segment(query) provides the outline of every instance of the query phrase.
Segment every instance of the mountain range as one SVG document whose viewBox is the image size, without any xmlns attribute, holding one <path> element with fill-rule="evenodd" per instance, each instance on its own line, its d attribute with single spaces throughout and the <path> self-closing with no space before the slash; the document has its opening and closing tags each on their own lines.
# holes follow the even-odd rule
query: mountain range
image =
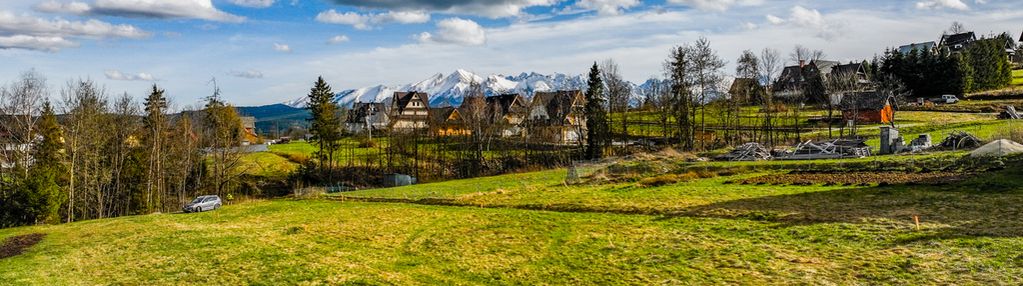
<svg viewBox="0 0 1023 286">
<path fill-rule="evenodd" d="M 567 75 L 558 73 L 545 75 L 534 72 L 520 74 L 515 76 L 495 75 L 483 76 L 461 69 L 459 69 L 447 75 L 440 73 L 418 82 L 392 86 L 382 85 L 346 90 L 336 93 L 335 100 L 340 106 L 349 107 L 358 102 L 376 102 L 389 103 L 395 92 L 408 92 L 413 91 L 424 92 L 430 95 L 430 105 L 434 107 L 455 106 L 461 105 L 463 96 L 473 83 L 480 83 L 486 96 L 513 93 L 518 93 L 530 99 L 537 92 L 564 90 L 584 90 L 588 82 L 583 75 Z M 307 98 L 303 97 L 282 103 L 291 107 L 304 108 L 307 102 Z M 628 84 L 632 86 L 634 100 L 638 99 L 645 87 L 649 85 L 649 81 L 642 85 Z"/>
</svg>

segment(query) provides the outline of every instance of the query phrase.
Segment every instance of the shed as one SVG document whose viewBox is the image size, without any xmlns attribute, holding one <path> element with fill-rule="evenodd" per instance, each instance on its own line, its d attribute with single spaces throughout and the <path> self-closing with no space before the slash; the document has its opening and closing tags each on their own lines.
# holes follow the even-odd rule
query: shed
<svg viewBox="0 0 1023 286">
<path fill-rule="evenodd" d="M 386 187 L 395 187 L 412 185 L 417 183 L 417 178 L 413 177 L 409 175 L 394 173 L 390 174 L 385 174 L 382 182 L 382 185 Z"/>
<path fill-rule="evenodd" d="M 865 92 L 854 92 L 843 95 L 839 106 L 842 111 L 843 119 L 847 121 L 852 120 L 862 123 L 892 123 L 894 119 L 894 112 L 897 107 L 893 97 L 873 91 Z"/>
</svg>

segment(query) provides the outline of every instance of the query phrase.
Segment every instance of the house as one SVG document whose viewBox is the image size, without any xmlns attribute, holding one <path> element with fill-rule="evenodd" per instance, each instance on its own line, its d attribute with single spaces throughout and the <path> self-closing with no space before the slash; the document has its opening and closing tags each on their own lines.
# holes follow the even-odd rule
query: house
<svg viewBox="0 0 1023 286">
<path fill-rule="evenodd" d="M 856 92 L 848 93 L 843 97 L 839 106 L 842 111 L 843 119 L 846 121 L 854 120 L 858 123 L 892 123 L 894 119 L 894 113 L 897 108 L 897 106 L 893 96 L 884 94 L 874 91 L 867 91 L 863 92 Z"/>
<path fill-rule="evenodd" d="M 735 78 L 729 90 L 729 94 L 731 98 L 739 100 L 741 102 L 752 104 L 757 104 L 762 103 L 762 99 L 766 96 L 766 89 L 758 80 L 751 78 Z"/>
<path fill-rule="evenodd" d="M 428 129 L 430 117 L 429 94 L 418 92 L 395 92 L 391 101 L 390 114 L 390 127 L 392 131 L 406 131 Z"/>
<path fill-rule="evenodd" d="M 974 32 L 967 32 L 963 33 L 949 35 L 943 35 L 940 42 L 939 46 L 947 49 L 952 52 L 958 52 L 963 50 L 971 44 L 977 40 L 976 36 Z"/>
<path fill-rule="evenodd" d="M 431 109 L 429 127 L 431 132 L 439 136 L 463 136 L 471 134 L 469 130 L 466 129 L 466 126 L 459 109 L 452 107 L 443 107 Z"/>
<path fill-rule="evenodd" d="M 241 144 L 244 145 L 248 145 L 261 142 L 258 135 L 257 135 L 255 127 L 256 118 L 249 116 L 240 117 L 244 131 L 243 138 Z"/>
<path fill-rule="evenodd" d="M 812 61 L 808 64 L 801 60 L 799 66 L 793 66 L 785 67 L 777 80 L 776 80 L 772 91 L 775 97 L 784 101 L 793 102 L 810 99 L 805 97 L 806 88 L 812 85 L 821 85 L 831 76 L 836 67 L 841 65 L 838 61 L 816 60 Z"/>
<path fill-rule="evenodd" d="M 352 133 L 382 131 L 388 128 L 390 121 L 389 113 L 386 104 L 382 103 L 363 103 L 359 102 L 354 104 L 352 109 L 348 113 L 345 122 L 345 128 L 347 132 Z"/>
<path fill-rule="evenodd" d="M 933 54 L 937 54 L 939 50 L 937 44 L 932 41 L 921 43 L 912 43 L 908 45 L 903 45 L 898 48 L 898 52 L 903 55 L 909 55 L 914 49 L 921 53 L 926 52 Z"/>
<path fill-rule="evenodd" d="M 799 66 L 791 66 L 785 67 L 773 85 L 773 90 L 772 90 L 774 97 L 787 101 L 795 101 L 796 99 L 801 97 L 806 79 L 803 71 L 806 66 L 805 61 L 801 61 Z"/>
<path fill-rule="evenodd" d="M 529 111 L 529 103 L 525 98 L 518 94 L 503 94 L 486 98 L 487 111 L 491 119 L 491 123 L 497 125 L 496 131 L 502 137 L 522 136 L 524 133 L 520 126 L 526 118 Z"/>
<path fill-rule="evenodd" d="M 585 99 L 582 92 L 578 90 L 571 91 L 539 92 L 535 94 L 528 110 L 527 118 L 523 123 L 528 130 L 530 137 L 545 142 L 559 144 L 571 144 L 581 142 L 585 136 L 586 129 L 585 116 Z"/>
</svg>

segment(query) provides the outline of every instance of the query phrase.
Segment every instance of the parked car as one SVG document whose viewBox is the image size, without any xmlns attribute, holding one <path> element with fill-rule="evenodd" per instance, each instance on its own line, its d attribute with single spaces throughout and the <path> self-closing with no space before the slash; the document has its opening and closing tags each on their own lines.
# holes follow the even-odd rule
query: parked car
<svg viewBox="0 0 1023 286">
<path fill-rule="evenodd" d="M 183 207 L 183 211 L 187 213 L 196 212 L 200 212 L 219 209 L 222 205 L 222 201 L 220 197 L 215 195 L 208 195 L 206 196 L 200 196 L 196 198 L 191 202 L 187 204 Z"/>
<path fill-rule="evenodd" d="M 954 104 L 960 101 L 955 95 L 942 95 L 941 97 L 937 98 L 932 98 L 931 101 L 935 103 L 942 104 Z"/>
</svg>

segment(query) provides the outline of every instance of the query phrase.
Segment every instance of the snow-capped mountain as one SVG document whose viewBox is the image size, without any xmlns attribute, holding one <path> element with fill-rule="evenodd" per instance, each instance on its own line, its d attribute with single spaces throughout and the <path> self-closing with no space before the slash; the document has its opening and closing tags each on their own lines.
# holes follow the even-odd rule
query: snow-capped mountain
<svg viewBox="0 0 1023 286">
<path fill-rule="evenodd" d="M 485 77 L 460 69 L 448 75 L 437 74 L 418 82 L 403 85 L 391 86 L 382 85 L 341 91 L 336 94 L 335 100 L 342 106 L 350 106 L 357 102 L 381 102 L 388 103 L 392 97 L 394 92 L 406 92 L 411 91 L 424 92 L 430 95 L 430 104 L 435 107 L 450 106 L 461 106 L 462 98 L 473 82 L 480 83 L 486 96 L 508 93 L 519 93 L 527 97 L 532 97 L 534 93 L 539 92 L 562 90 L 584 90 L 586 86 L 586 79 L 581 75 L 574 76 L 562 74 L 543 75 L 536 73 L 523 73 L 517 76 L 492 75 Z M 303 97 L 283 103 L 298 108 L 306 107 L 307 98 Z"/>
</svg>

